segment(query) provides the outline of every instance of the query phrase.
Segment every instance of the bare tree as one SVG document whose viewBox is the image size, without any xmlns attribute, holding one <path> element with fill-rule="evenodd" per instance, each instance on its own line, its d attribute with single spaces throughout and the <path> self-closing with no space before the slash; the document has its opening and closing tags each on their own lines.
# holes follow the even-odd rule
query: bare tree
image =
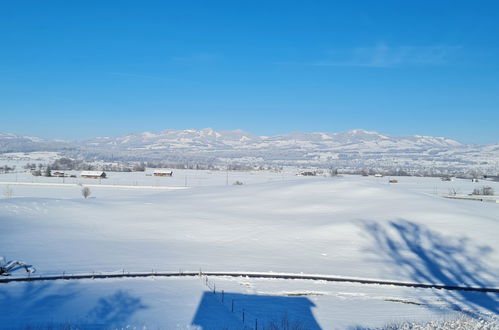
<svg viewBox="0 0 499 330">
<path fill-rule="evenodd" d="M 85 199 L 89 197 L 91 193 L 90 189 L 87 187 L 83 187 L 82 190 L 82 195 Z"/>
<path fill-rule="evenodd" d="M 330 167 L 329 170 L 329 174 L 331 177 L 338 176 L 338 170 L 336 168 Z"/>
</svg>

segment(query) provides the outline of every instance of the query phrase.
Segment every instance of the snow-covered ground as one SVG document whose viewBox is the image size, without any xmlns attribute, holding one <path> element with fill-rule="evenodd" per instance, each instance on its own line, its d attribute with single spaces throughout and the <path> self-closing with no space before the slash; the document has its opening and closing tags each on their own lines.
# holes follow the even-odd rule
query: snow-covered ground
<svg viewBox="0 0 499 330">
<path fill-rule="evenodd" d="M 41 275 L 88 272 L 150 271 L 174 271 L 178 270 L 283 272 L 321 274 L 477 287 L 499 287 L 499 203 L 444 199 L 440 195 L 453 188 L 465 194 L 482 185 L 490 185 L 499 193 L 499 183 L 458 180 L 444 182 L 437 178 L 398 177 L 398 184 L 388 184 L 388 178 L 345 176 L 333 178 L 317 177 L 297 177 L 293 171 L 282 173 L 260 172 L 229 172 L 229 186 L 226 172 L 190 171 L 174 171 L 173 178 L 157 178 L 140 173 L 113 173 L 101 183 L 107 187 L 91 187 L 91 199 L 81 198 L 81 186 L 19 186 L 13 182 L 62 182 L 61 178 L 36 178 L 24 173 L 1 174 L 1 191 L 10 188 L 12 197 L 0 199 L 0 254 L 10 259 L 20 259 L 33 264 Z M 68 322 L 107 327 L 131 325 L 153 328 L 185 328 L 189 326 L 242 328 L 242 322 L 231 311 L 208 294 L 210 290 L 199 278 L 169 278 L 162 279 L 87 280 L 0 284 L 0 306 L 7 306 L 9 313 L 0 313 L 0 323 L 15 326 Z M 499 314 L 499 296 L 492 294 L 351 284 L 339 284 L 316 281 L 227 278 L 209 278 L 220 290 L 224 290 L 227 298 L 242 302 L 247 314 L 265 323 L 274 320 L 284 313 L 291 319 L 301 318 L 311 328 L 333 329 L 360 326 L 381 326 L 395 322 L 451 317 L 459 310 L 470 312 L 476 317 L 489 317 Z M 185 186 L 186 176 L 188 189 L 178 190 L 134 189 L 107 185 L 164 186 Z M 83 184 L 99 181 L 76 179 Z M 241 186 L 231 185 L 236 180 L 244 182 Z"/>
<path fill-rule="evenodd" d="M 154 169 L 148 169 L 144 172 L 106 172 L 107 177 L 104 179 L 88 179 L 80 177 L 81 171 L 62 171 L 68 176 L 75 174 L 76 178 L 66 177 L 55 177 L 35 176 L 24 171 L 0 174 L 0 182 L 13 182 L 40 183 L 92 184 L 127 186 L 168 186 L 181 187 L 218 186 L 231 185 L 238 181 L 247 184 L 275 182 L 281 182 L 291 179 L 296 179 L 296 175 L 299 171 L 293 168 L 288 168 L 282 172 L 260 171 L 228 171 L 191 170 L 173 169 L 173 177 L 159 177 L 153 175 Z"/>
</svg>

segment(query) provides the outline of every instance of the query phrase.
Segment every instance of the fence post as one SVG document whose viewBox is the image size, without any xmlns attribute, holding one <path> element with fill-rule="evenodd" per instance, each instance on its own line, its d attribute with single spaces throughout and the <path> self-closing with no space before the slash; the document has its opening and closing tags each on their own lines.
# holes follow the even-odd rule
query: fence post
<svg viewBox="0 0 499 330">
<path fill-rule="evenodd" d="M 216 287 L 215 283 L 212 285 L 214 286 L 213 288 L 213 292 L 215 295 L 216 289 L 215 291 Z"/>
<path fill-rule="evenodd" d="M 224 290 L 222 290 L 222 304 L 224 301 Z"/>
<path fill-rule="evenodd" d="M 258 330 L 258 321 L 256 317 L 255 320 L 255 330 Z"/>
<path fill-rule="evenodd" d="M 242 315 L 242 320 L 244 324 L 245 321 L 245 312 L 243 308 Z"/>
<path fill-rule="evenodd" d="M 231 312 L 234 312 L 234 301 L 235 300 L 231 299 Z"/>
</svg>

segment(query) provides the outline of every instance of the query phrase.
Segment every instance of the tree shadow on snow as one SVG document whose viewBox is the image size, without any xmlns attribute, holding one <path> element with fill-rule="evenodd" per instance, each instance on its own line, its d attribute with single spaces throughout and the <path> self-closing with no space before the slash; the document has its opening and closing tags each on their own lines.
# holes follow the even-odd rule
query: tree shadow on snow
<svg viewBox="0 0 499 330">
<path fill-rule="evenodd" d="M 105 328 L 113 326 L 123 326 L 130 318 L 133 314 L 142 309 L 148 308 L 142 302 L 140 298 L 131 296 L 130 294 L 125 291 L 119 290 L 112 295 L 99 299 L 97 306 L 90 311 L 87 316 L 87 322 L 93 326 L 100 326 Z"/>
<path fill-rule="evenodd" d="M 294 297 L 244 294 L 234 293 L 225 293 L 222 301 L 222 296 L 220 293 L 204 292 L 195 315 L 192 321 L 192 325 L 199 326 L 204 330 L 211 329 L 254 329 L 285 330 L 298 330 L 307 329 L 314 330 L 321 329 L 310 309 L 316 305 L 306 297 Z"/>
<path fill-rule="evenodd" d="M 431 230 L 424 226 L 402 219 L 391 221 L 383 225 L 378 222 L 370 221 L 362 221 L 361 225 L 374 244 L 369 249 L 390 263 L 395 264 L 396 271 L 399 275 L 408 276 L 413 281 L 420 283 L 443 284 L 451 286 L 462 286 L 485 287 L 490 286 L 490 280 L 497 278 L 497 273 L 484 265 L 483 261 L 493 250 L 487 246 L 478 246 L 472 243 L 469 239 L 444 236 Z M 456 310 L 467 310 L 473 312 L 477 312 L 484 309 L 495 314 L 499 313 L 499 294 L 475 292 L 439 290 L 434 290 L 440 300 L 444 301 Z M 430 305 L 430 302 L 423 302 Z"/>
</svg>

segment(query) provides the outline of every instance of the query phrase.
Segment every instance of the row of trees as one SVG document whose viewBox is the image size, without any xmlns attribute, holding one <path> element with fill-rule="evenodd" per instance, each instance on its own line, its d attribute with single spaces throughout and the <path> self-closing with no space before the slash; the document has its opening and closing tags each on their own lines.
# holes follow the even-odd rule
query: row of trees
<svg viewBox="0 0 499 330">
<path fill-rule="evenodd" d="M 492 187 L 488 186 L 481 186 L 483 187 L 476 188 L 475 187 L 471 194 L 471 195 L 490 196 L 496 195 L 495 194 L 494 190 Z M 449 191 L 449 195 L 452 196 L 456 196 L 460 194 L 460 190 L 455 188 L 450 188 Z"/>
<path fill-rule="evenodd" d="M 23 167 L 32 171 L 33 175 L 39 175 L 50 176 L 50 171 L 63 171 L 74 170 L 78 171 L 93 170 L 99 170 L 113 172 L 121 172 L 144 171 L 146 167 L 145 163 L 134 163 L 122 162 L 110 164 L 89 163 L 83 160 L 65 158 L 61 158 L 56 160 L 48 165 L 38 164 L 31 164 L 29 163 Z"/>
<path fill-rule="evenodd" d="M 15 170 L 16 168 L 16 166 L 14 165 L 11 167 L 7 165 L 3 165 L 5 166 L 0 166 L 0 173 L 8 173 Z"/>
<path fill-rule="evenodd" d="M 40 169 L 31 170 L 32 175 L 35 176 L 42 176 L 42 175 L 46 177 L 51 177 L 51 169 L 48 165 L 43 171 Z"/>
<path fill-rule="evenodd" d="M 494 195 L 494 190 L 492 187 L 488 186 L 483 186 L 479 188 L 475 188 L 472 193 L 474 195 L 479 195 L 490 196 Z"/>
<path fill-rule="evenodd" d="M 225 165 L 221 165 L 217 166 L 212 164 L 190 163 L 178 163 L 158 161 L 138 162 L 123 162 L 123 161 L 111 163 L 91 163 L 81 160 L 66 158 L 61 158 L 56 160 L 47 166 L 40 164 L 28 164 L 24 167 L 33 171 L 39 170 L 41 173 L 48 168 L 51 170 L 100 170 L 112 172 L 134 172 L 145 171 L 146 168 L 162 168 L 181 169 L 204 170 L 218 170 L 241 171 L 266 170 L 280 171 L 283 167 L 275 166 L 263 166 L 265 165 L 256 166 L 239 163 L 233 163 Z"/>
</svg>

